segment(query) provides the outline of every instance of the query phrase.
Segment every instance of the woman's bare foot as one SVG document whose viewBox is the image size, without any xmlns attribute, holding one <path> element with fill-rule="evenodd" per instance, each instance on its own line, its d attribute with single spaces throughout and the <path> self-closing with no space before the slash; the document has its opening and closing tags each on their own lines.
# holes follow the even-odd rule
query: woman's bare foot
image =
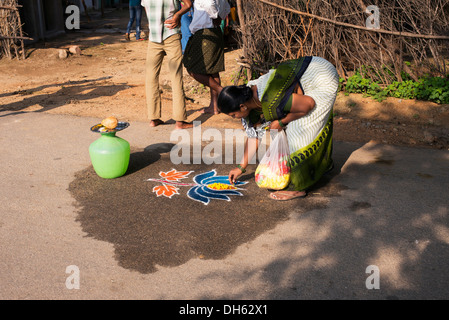
<svg viewBox="0 0 449 320">
<path fill-rule="evenodd" d="M 280 201 L 284 201 L 293 199 L 298 198 L 302 198 L 306 197 L 307 193 L 304 191 L 279 191 L 271 193 L 270 193 L 269 197 L 274 200 Z"/>
<path fill-rule="evenodd" d="M 183 121 L 177 121 L 175 127 L 177 129 L 184 129 L 193 128 L 193 124 L 192 123 L 188 123 Z"/>
<path fill-rule="evenodd" d="M 159 125 L 164 124 L 164 122 L 163 121 L 159 119 L 154 119 L 156 120 L 151 120 L 150 125 L 150 127 L 155 127 Z"/>
</svg>

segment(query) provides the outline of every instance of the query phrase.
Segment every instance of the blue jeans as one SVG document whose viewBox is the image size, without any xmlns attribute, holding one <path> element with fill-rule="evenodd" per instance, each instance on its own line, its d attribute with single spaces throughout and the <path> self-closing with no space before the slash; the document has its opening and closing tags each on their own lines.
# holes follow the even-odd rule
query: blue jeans
<svg viewBox="0 0 449 320">
<path fill-rule="evenodd" d="M 131 6 L 129 7 L 130 19 L 127 26 L 127 30 L 126 33 L 129 34 L 134 23 L 135 20 L 136 22 L 136 40 L 140 39 L 141 27 L 142 9 L 142 5 L 137 5 L 139 6 Z"/>
</svg>

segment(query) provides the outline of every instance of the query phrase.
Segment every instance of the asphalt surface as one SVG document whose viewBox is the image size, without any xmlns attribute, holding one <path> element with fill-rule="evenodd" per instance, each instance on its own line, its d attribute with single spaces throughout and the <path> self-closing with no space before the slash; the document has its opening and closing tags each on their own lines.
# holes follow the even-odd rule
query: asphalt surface
<svg viewBox="0 0 449 320">
<path fill-rule="evenodd" d="M 95 174 L 88 153 L 89 145 L 100 136 L 88 129 L 102 119 L 32 113 L 0 112 L 1 201 L 0 220 L 0 298 L 6 300 L 43 299 L 140 299 L 162 300 L 181 299 L 270 299 L 274 300 L 309 299 L 448 299 L 449 216 L 449 151 L 399 147 L 372 143 L 360 144 L 336 141 L 334 149 L 335 169 L 303 199 L 281 202 L 269 200 L 268 191 L 259 189 L 254 182 L 254 164 L 242 178 L 241 196 L 230 196 L 230 201 L 212 199 L 208 206 L 187 197 L 188 186 L 179 186 L 179 193 L 171 198 L 157 197 L 153 190 L 157 182 L 147 180 L 172 169 L 194 172 L 184 182 L 191 182 L 194 175 L 214 170 L 217 175 L 226 175 L 233 164 L 172 164 L 170 151 L 178 141 L 171 141 L 173 124 L 150 128 L 147 123 L 131 122 L 130 127 L 116 134 L 130 143 L 132 150 L 129 171 L 118 179 L 102 179 Z M 79 272 L 79 289 L 73 288 L 75 281 L 74 265 Z"/>
</svg>

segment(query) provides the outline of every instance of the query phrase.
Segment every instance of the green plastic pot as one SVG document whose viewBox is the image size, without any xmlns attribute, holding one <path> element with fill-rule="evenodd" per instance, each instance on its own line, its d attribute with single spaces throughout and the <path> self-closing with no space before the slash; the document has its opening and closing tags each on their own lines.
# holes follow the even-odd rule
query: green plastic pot
<svg viewBox="0 0 449 320">
<path fill-rule="evenodd" d="M 98 176 L 107 179 L 113 179 L 124 175 L 128 168 L 130 157 L 130 144 L 125 140 L 116 136 L 116 132 L 107 132 L 101 133 L 101 137 L 94 141 L 89 147 L 89 153 L 93 167 Z"/>
</svg>

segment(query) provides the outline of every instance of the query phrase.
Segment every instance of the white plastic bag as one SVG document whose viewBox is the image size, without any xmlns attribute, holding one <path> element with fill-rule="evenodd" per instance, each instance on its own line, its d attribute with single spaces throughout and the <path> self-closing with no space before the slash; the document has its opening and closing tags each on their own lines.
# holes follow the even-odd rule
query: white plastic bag
<svg viewBox="0 0 449 320">
<path fill-rule="evenodd" d="M 264 188 L 276 190 L 281 190 L 287 187 L 290 181 L 290 173 L 289 158 L 290 154 L 289 150 L 287 137 L 284 130 L 280 130 L 271 143 L 269 148 L 260 162 L 256 170 L 255 175 L 256 184 L 261 188 Z"/>
</svg>

